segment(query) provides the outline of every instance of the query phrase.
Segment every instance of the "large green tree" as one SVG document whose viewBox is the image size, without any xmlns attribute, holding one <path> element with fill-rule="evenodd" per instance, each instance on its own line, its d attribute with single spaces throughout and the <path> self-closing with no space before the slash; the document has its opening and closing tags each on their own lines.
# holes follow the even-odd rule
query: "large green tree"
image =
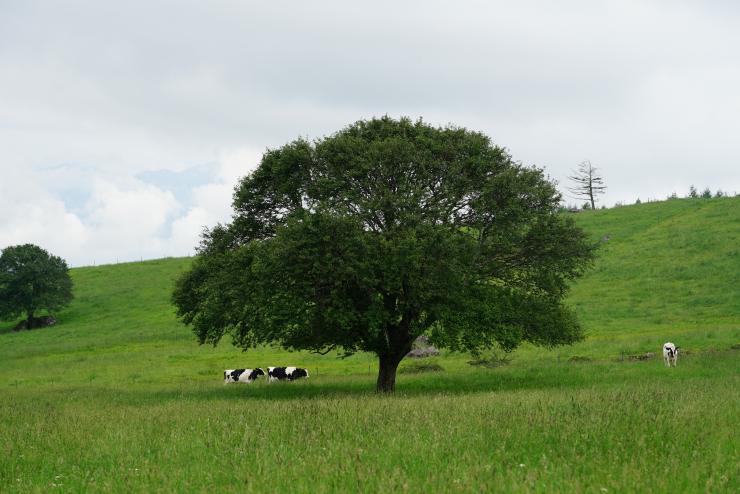
<svg viewBox="0 0 740 494">
<path fill-rule="evenodd" d="M 215 344 L 228 332 L 236 345 L 245 349 L 267 343 L 324 353 L 335 350 L 350 354 L 359 351 L 373 352 L 379 357 L 378 391 L 394 391 L 397 368 L 418 335 L 428 333 L 436 344 L 454 350 L 477 351 L 497 344 L 508 350 L 525 341 L 543 345 L 567 344 L 583 338 L 574 314 L 562 302 L 570 281 L 580 275 L 592 258 L 592 246 L 568 217 L 558 213 L 560 195 L 539 169 L 521 165 L 483 134 L 456 127 L 436 128 L 420 121 L 384 117 L 356 123 L 328 137 L 312 142 L 301 139 L 265 153 L 258 168 L 240 181 L 235 190 L 233 222 L 205 231 L 193 267 L 178 280 L 172 297 L 181 320 L 191 325 L 200 342 Z"/>
<path fill-rule="evenodd" d="M 32 244 L 5 247 L 0 255 L 0 318 L 9 319 L 22 315 L 26 316 L 26 327 L 30 329 L 34 326 L 34 316 L 39 310 L 55 311 L 69 304 L 73 297 L 71 280 L 66 262 L 60 257 L 51 255 L 45 250 Z"/>
</svg>

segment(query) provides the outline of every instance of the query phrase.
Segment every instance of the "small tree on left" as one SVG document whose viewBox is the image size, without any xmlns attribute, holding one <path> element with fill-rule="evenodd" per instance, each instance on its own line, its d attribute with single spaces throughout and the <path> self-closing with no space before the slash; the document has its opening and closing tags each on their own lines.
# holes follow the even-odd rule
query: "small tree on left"
<svg viewBox="0 0 740 494">
<path fill-rule="evenodd" d="M 34 316 L 41 310 L 52 312 L 67 306 L 73 298 L 72 283 L 66 261 L 33 244 L 26 244 L 4 248 L 0 256 L 0 319 L 8 320 L 24 314 L 26 318 L 26 329 L 34 327 Z"/>
</svg>

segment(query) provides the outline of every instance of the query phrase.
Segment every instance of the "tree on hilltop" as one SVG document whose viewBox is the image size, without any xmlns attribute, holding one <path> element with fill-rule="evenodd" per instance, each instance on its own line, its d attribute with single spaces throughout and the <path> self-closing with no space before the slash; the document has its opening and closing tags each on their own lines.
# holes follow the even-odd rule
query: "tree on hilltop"
<svg viewBox="0 0 740 494">
<path fill-rule="evenodd" d="M 421 121 L 385 117 L 356 123 L 328 137 L 312 142 L 300 139 L 265 153 L 258 168 L 235 187 L 233 221 L 205 231 L 192 267 L 178 279 L 172 297 L 180 319 L 191 326 L 200 343 L 216 344 L 228 332 L 234 344 L 244 349 L 274 342 L 290 350 L 309 350 L 323 354 L 336 350 L 348 355 L 358 351 L 375 352 L 379 362 L 377 391 L 394 391 L 397 367 L 419 335 L 428 334 L 436 345 L 455 350 L 475 351 L 498 345 L 510 351 L 523 341 L 547 346 L 568 344 L 583 338 L 574 314 L 562 302 L 570 281 L 582 274 L 591 259 L 593 247 L 570 217 L 558 213 L 561 197 L 540 169 L 521 166 L 483 134 L 456 127 L 436 128 Z"/>
<path fill-rule="evenodd" d="M 596 201 L 595 196 L 604 193 L 607 187 L 603 184 L 603 179 L 598 172 L 598 168 L 595 167 L 587 160 L 579 164 L 578 169 L 573 172 L 574 175 L 567 177 L 575 184 L 568 189 L 575 198 L 584 198 L 588 199 L 592 210 L 596 209 L 595 203 Z"/>
<path fill-rule="evenodd" d="M 51 255 L 45 250 L 33 244 L 25 244 L 5 248 L 0 255 L 0 318 L 8 320 L 24 314 L 26 318 L 25 328 L 30 329 L 36 326 L 35 316 L 40 310 L 55 311 L 67 306 L 73 298 L 71 280 L 66 262 L 60 257 Z"/>
</svg>

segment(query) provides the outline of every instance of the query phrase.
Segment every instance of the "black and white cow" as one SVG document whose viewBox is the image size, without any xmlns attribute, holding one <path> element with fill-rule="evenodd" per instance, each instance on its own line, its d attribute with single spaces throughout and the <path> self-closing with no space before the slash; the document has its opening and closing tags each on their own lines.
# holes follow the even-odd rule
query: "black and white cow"
<svg viewBox="0 0 740 494">
<path fill-rule="evenodd" d="M 676 366 L 679 349 L 671 342 L 668 342 L 663 345 L 663 353 L 665 365 L 669 367 L 673 366 L 674 367 Z"/>
<path fill-rule="evenodd" d="M 260 367 L 255 369 L 230 369 L 224 371 L 224 384 L 233 383 L 243 383 L 248 384 L 254 381 L 260 376 L 266 375 Z"/>
<path fill-rule="evenodd" d="M 283 380 L 292 381 L 303 377 L 308 378 L 309 376 L 307 369 L 294 367 L 268 367 L 268 381 Z"/>
</svg>

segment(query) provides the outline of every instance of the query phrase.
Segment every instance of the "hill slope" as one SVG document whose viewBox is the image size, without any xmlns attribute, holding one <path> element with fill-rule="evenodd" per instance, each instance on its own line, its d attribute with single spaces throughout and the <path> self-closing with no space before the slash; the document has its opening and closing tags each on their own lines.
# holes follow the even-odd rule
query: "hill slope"
<svg viewBox="0 0 740 494">
<path fill-rule="evenodd" d="M 679 340 L 684 347 L 723 348 L 740 340 L 740 197 L 704 200 L 676 200 L 577 213 L 576 220 L 601 246 L 594 268 L 574 286 L 569 301 L 576 309 L 588 335 L 588 340 L 571 349 L 560 349 L 558 353 L 603 354 L 604 341 L 614 341 L 612 352 L 649 350 L 667 339 Z M 58 314 L 60 324 L 52 329 L 11 333 L 12 322 L 0 323 L 0 372 L 14 361 L 20 366 L 28 365 L 28 359 L 46 357 L 49 361 L 126 355 L 126 360 L 141 359 L 151 363 L 204 360 L 203 371 L 216 361 L 225 363 L 241 353 L 225 342 L 215 348 L 198 346 L 189 330 L 176 321 L 169 298 L 174 278 L 189 266 L 191 259 L 184 258 L 71 269 L 75 287 L 75 300 L 69 308 Z M 374 359 L 356 357 L 341 364 L 366 370 Z M 313 362 L 318 357 L 311 355 L 303 358 Z M 525 347 L 520 353 L 525 357 L 528 353 Z"/>
<path fill-rule="evenodd" d="M 660 360 L 634 361 L 617 359 L 620 352 L 657 351 L 668 337 L 691 351 L 713 348 L 724 350 L 740 340 L 737 239 L 740 199 L 702 201 L 676 201 L 577 214 L 577 219 L 597 240 L 609 234 L 593 271 L 575 287 L 571 298 L 590 336 L 584 343 L 551 351 L 522 347 L 509 365 L 493 368 L 467 365 L 468 356 L 448 354 L 423 361 L 443 366 L 443 371 L 412 374 L 414 362 L 403 362 L 395 397 L 373 394 L 376 364 L 373 356 L 362 354 L 346 359 L 265 348 L 243 353 L 225 342 L 215 348 L 198 346 L 191 332 L 175 320 L 169 297 L 174 278 L 191 264 L 190 258 L 73 269 L 76 299 L 54 328 L 14 333 L 10 321 L 0 326 L 0 492 L 308 492 L 606 492 L 738 492 L 736 427 L 740 417 L 740 379 L 737 372 L 738 351 L 703 352 L 681 358 L 677 368 L 666 369 Z M 223 368 L 280 365 L 306 365 L 312 378 L 294 383 L 221 385 Z"/>
<path fill-rule="evenodd" d="M 570 297 L 589 336 L 598 339 L 652 335 L 688 340 L 699 347 L 712 347 L 711 340 L 715 338 L 740 340 L 740 197 L 716 199 L 684 199 L 579 213 L 576 221 L 601 244 L 594 268 L 574 286 Z"/>
</svg>

